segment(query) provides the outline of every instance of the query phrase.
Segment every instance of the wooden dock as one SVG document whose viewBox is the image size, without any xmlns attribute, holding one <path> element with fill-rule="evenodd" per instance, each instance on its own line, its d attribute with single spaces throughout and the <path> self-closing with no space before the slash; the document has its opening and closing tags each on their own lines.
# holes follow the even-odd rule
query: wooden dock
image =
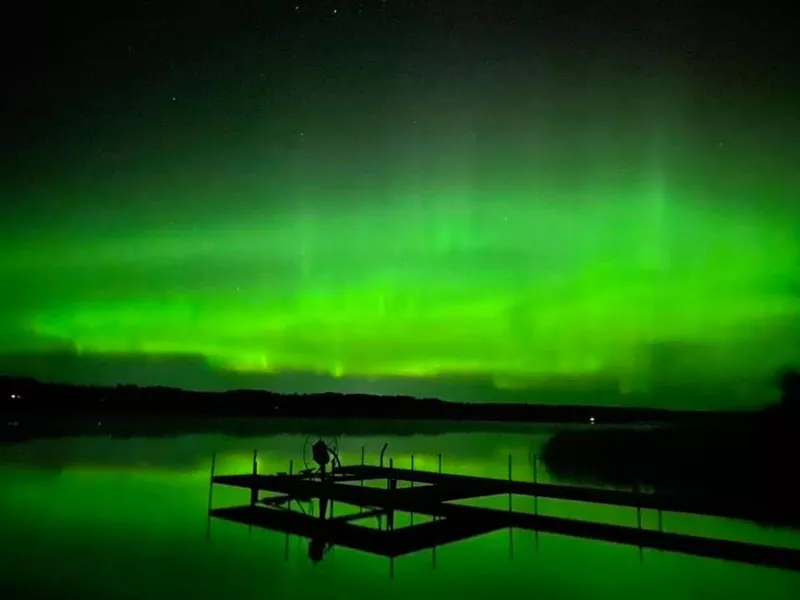
<svg viewBox="0 0 800 600">
<path fill-rule="evenodd" d="M 325 480 L 305 474 L 261 475 L 257 474 L 212 476 L 212 483 L 250 490 L 251 505 L 209 510 L 209 516 L 314 539 L 391 558 L 498 530 L 512 528 L 613 542 L 647 548 L 800 571 L 800 550 L 701 537 L 641 528 L 624 526 L 518 512 L 507 510 L 481 508 L 456 504 L 452 501 L 494 496 L 519 495 L 661 511 L 745 519 L 755 517 L 746 507 L 733 504 L 719 507 L 706 500 L 658 496 L 640 493 L 525 482 L 364 465 L 341 467 Z M 259 497 L 262 492 L 281 494 L 286 498 L 318 499 L 360 507 L 366 512 L 337 518 L 319 518 L 264 504 Z M 356 521 L 380 514 L 387 515 L 389 522 L 396 511 L 433 517 L 434 521 L 386 531 L 359 525 Z M 386 487 L 361 486 L 357 482 L 386 480 Z M 413 482 L 415 487 L 398 487 L 396 482 Z"/>
</svg>

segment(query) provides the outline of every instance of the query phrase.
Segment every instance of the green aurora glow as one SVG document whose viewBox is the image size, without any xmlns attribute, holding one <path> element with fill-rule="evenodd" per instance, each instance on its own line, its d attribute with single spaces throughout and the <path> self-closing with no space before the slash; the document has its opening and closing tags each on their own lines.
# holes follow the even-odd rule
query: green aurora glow
<svg viewBox="0 0 800 600">
<path fill-rule="evenodd" d="M 57 128 L 58 136 L 32 142 L 4 177 L 3 195 L 15 205 L 2 230 L 0 354 L 36 355 L 69 350 L 79 354 L 201 357 L 215 371 L 252 374 L 313 373 L 346 378 L 404 378 L 423 382 L 452 377 L 490 381 L 496 389 L 534 389 L 569 380 L 634 392 L 718 382 L 764 382 L 779 366 L 800 360 L 800 233 L 796 197 L 798 150 L 787 142 L 795 125 L 784 106 L 721 84 L 703 88 L 679 64 L 666 66 L 653 77 L 625 67 L 622 50 L 612 70 L 599 59 L 582 68 L 554 53 L 533 73 L 485 48 L 450 47 L 436 31 L 426 33 L 424 50 L 373 48 L 374 54 L 357 59 L 328 40 L 287 68 L 274 55 L 298 49 L 288 34 L 253 58 L 246 40 L 203 68 L 182 64 L 148 71 L 147 86 L 132 76 L 84 93 L 65 91 L 70 111 L 50 112 L 41 126 Z M 230 73 L 222 66 L 229 57 L 247 57 Z M 736 102 L 698 101 L 731 93 Z M 576 80 L 556 77 L 562 65 Z M 429 62 L 411 68 L 424 51 Z M 754 401 L 725 399 L 715 406 Z"/>
</svg>

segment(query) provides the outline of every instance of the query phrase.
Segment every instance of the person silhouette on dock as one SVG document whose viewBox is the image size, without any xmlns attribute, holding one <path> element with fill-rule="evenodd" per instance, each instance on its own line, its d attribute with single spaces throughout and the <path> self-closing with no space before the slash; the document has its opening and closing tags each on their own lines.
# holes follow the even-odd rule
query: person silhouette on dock
<svg viewBox="0 0 800 600">
<path fill-rule="evenodd" d="M 328 446 L 321 438 L 312 446 L 312 455 L 313 459 L 319 466 L 319 471 L 323 480 L 326 476 L 326 469 L 331 460 Z"/>
</svg>

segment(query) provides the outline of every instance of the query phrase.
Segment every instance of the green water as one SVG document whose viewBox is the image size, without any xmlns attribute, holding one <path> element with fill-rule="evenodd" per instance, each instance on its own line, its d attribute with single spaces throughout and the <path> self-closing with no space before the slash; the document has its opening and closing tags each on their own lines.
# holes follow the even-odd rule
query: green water
<svg viewBox="0 0 800 600">
<path fill-rule="evenodd" d="M 309 561 L 307 540 L 215 520 L 208 532 L 206 515 L 211 450 L 218 450 L 218 473 L 246 472 L 251 466 L 253 449 L 257 447 L 260 472 L 286 470 L 291 459 L 301 467 L 305 436 L 288 435 L 249 439 L 209 436 L 116 440 L 104 437 L 37 441 L 23 445 L 0 447 L 0 533 L 3 548 L 0 580 L 8 598 L 325 598 L 494 598 L 518 595 L 552 599 L 758 598 L 762 600 L 800 597 L 800 573 L 646 550 L 601 542 L 520 531 L 501 531 L 400 558 L 394 561 L 336 547 L 316 566 Z M 514 479 L 533 480 L 533 458 L 549 434 L 533 428 L 529 434 L 476 433 L 396 438 L 373 437 L 339 439 L 343 462 L 360 462 L 361 446 L 365 446 L 367 462 L 376 462 L 384 440 L 390 443 L 386 458 L 407 467 L 413 452 L 416 468 L 437 470 L 439 451 L 446 472 L 507 477 L 510 454 Z M 665 530 L 800 547 L 800 533 L 723 520 L 667 514 L 662 517 Z M 636 511 L 539 500 L 540 513 L 636 525 Z M 216 487 L 213 500 L 215 507 L 247 503 L 247 492 Z M 480 500 L 481 506 L 508 506 L 508 497 Z M 531 499 L 513 498 L 515 509 L 530 510 Z M 656 527 L 656 515 L 644 513 L 643 527 Z M 535 476 L 544 482 L 551 477 L 540 464 Z"/>
</svg>

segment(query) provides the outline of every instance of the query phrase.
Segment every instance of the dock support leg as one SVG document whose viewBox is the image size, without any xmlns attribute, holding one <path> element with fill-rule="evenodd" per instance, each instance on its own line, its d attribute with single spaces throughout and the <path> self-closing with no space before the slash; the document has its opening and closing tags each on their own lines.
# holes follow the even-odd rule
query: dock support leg
<svg viewBox="0 0 800 600">
<path fill-rule="evenodd" d="M 510 485 L 513 479 L 512 476 L 512 456 L 513 455 L 509 454 L 508 459 L 508 479 Z M 508 508 L 510 514 L 513 510 L 513 495 L 509 484 L 508 503 Z"/>
<path fill-rule="evenodd" d="M 532 459 L 533 473 L 533 479 L 534 485 L 538 485 L 538 463 L 539 461 L 537 453 L 533 453 Z M 538 554 L 539 548 L 539 532 L 538 528 L 534 531 L 535 546 L 535 550 Z M 534 508 L 534 515 L 538 517 L 538 495 L 535 494 L 533 498 Z"/>
<path fill-rule="evenodd" d="M 397 488 L 397 481 L 394 477 L 393 468 L 393 458 L 389 458 L 389 464 L 390 474 L 388 482 L 388 488 L 391 492 L 395 492 Z M 387 528 L 390 532 L 394 530 L 394 519 L 395 513 L 393 509 L 390 509 L 387 515 Z"/>
<path fill-rule="evenodd" d="M 442 471 L 443 457 L 442 453 L 438 453 L 438 473 L 442 475 Z M 439 518 L 438 516 L 434 516 L 433 520 L 438 522 Z"/>
<path fill-rule="evenodd" d="M 640 562 L 643 562 L 643 552 L 641 532 L 642 530 L 642 520 L 641 497 L 641 490 L 637 484 L 636 490 L 637 494 L 637 508 L 636 506 L 637 514 L 637 526 L 639 530 L 640 534 L 639 539 L 639 556 Z"/>
<path fill-rule="evenodd" d="M 513 496 L 510 485 L 513 479 L 512 470 L 512 455 L 509 453 L 508 460 L 508 478 L 509 484 L 508 505 L 509 519 L 513 513 Z M 513 560 L 513 538 L 514 528 L 509 525 L 509 555 L 511 560 Z"/>
<path fill-rule="evenodd" d="M 361 467 L 365 466 L 365 447 L 363 444 L 361 447 Z M 360 481 L 360 486 L 363 487 L 364 485 L 364 481 L 363 477 Z M 359 512 L 362 513 L 365 507 L 361 506 L 359 508 Z"/>
<path fill-rule="evenodd" d="M 256 505 L 258 497 L 258 490 L 255 486 L 251 488 L 251 492 L 250 505 L 251 507 Z M 252 473 L 254 477 L 258 474 L 257 450 L 254 450 L 253 455 Z"/>
<path fill-rule="evenodd" d="M 211 512 L 213 504 L 213 490 L 216 461 L 216 451 L 212 451 L 209 485 L 208 498 L 207 523 L 206 538 L 207 542 L 210 538 L 211 516 Z"/>
<path fill-rule="evenodd" d="M 293 459 L 290 459 L 289 464 L 288 472 L 289 476 L 293 476 Z M 287 508 L 291 511 L 291 502 L 290 500 L 287 504 Z"/>
<path fill-rule="evenodd" d="M 384 456 L 389 444 L 386 441 L 383 446 L 380 455 L 379 467 L 383 468 L 384 462 Z"/>
<path fill-rule="evenodd" d="M 533 456 L 533 472 L 534 484 L 538 486 L 538 455 L 534 453 Z M 534 495 L 534 514 L 538 516 L 538 495 Z"/>
<path fill-rule="evenodd" d="M 415 460 L 413 452 L 410 457 L 410 469 L 413 473 L 415 469 Z M 412 511 L 410 514 L 410 525 L 413 526 L 414 524 L 414 514 Z M 415 484 L 416 483 L 412 480 L 410 483 L 410 487 L 413 488 Z"/>
</svg>

